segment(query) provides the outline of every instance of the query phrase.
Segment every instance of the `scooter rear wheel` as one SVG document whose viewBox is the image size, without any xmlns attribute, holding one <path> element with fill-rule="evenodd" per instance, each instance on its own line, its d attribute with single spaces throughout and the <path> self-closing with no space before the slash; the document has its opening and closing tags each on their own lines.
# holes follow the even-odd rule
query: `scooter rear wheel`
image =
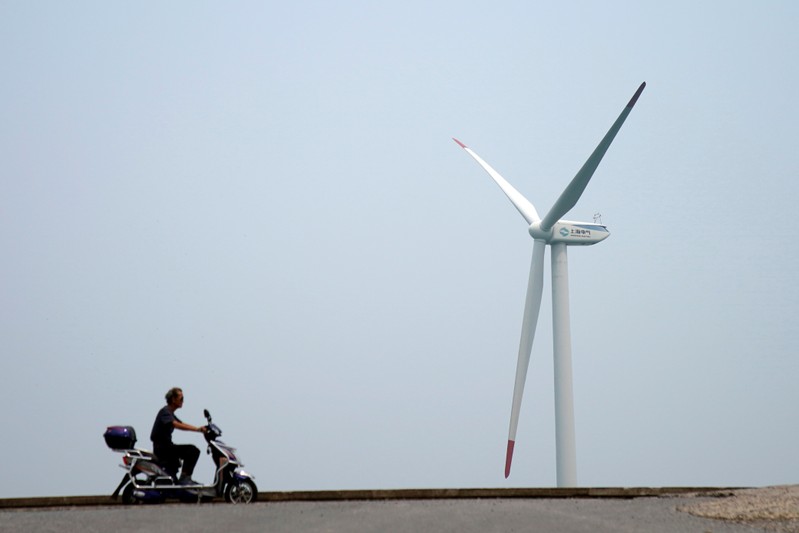
<svg viewBox="0 0 799 533">
<path fill-rule="evenodd" d="M 121 500 L 123 504 L 127 505 L 138 504 L 142 503 L 140 499 L 136 498 L 134 494 L 134 488 L 133 483 L 128 483 L 124 488 L 121 495 Z"/>
</svg>

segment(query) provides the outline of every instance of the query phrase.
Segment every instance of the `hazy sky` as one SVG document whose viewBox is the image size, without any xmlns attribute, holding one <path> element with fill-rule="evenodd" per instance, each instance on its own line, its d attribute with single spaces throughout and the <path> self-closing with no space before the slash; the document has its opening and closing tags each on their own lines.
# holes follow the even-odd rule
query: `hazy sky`
<svg viewBox="0 0 799 533">
<path fill-rule="evenodd" d="M 101 437 L 107 425 L 133 425 L 148 448 L 150 426 L 168 388 L 181 385 L 187 398 L 179 417 L 198 426 L 207 406 L 263 490 L 456 487 L 555 486 L 555 460 L 549 272 L 524 400 L 511 478 L 503 476 L 508 421 L 532 242 L 524 221 L 486 174 L 450 138 L 468 143 L 545 213 L 644 80 L 647 87 L 569 219 L 590 221 L 599 212 L 612 237 L 596 246 L 569 250 L 578 476 L 579 486 L 767 485 L 799 482 L 799 358 L 799 259 L 792 228 L 799 196 L 798 7 L 797 2 L 528 2 L 417 1 L 393 2 L 0 2 L 0 396 L 4 459 L 0 464 L 0 497 L 110 493 L 121 477 L 120 456 L 108 450 Z M 210 462 L 203 453 L 195 479 L 211 479 Z M 201 435 L 179 432 L 175 440 L 205 447 Z"/>
</svg>

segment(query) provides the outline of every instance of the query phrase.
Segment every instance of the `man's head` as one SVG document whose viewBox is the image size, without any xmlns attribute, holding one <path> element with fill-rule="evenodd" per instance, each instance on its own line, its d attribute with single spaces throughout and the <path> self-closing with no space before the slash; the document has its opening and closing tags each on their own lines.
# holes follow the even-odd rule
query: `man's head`
<svg viewBox="0 0 799 533">
<path fill-rule="evenodd" d="M 167 392 L 165 396 L 167 405 L 176 409 L 182 407 L 183 403 L 183 393 L 181 388 L 177 387 L 173 387 Z"/>
</svg>

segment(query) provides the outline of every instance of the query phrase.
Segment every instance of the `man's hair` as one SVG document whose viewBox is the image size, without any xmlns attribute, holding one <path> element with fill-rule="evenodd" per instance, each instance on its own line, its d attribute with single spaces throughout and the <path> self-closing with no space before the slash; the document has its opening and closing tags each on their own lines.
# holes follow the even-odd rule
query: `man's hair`
<svg viewBox="0 0 799 533">
<path fill-rule="evenodd" d="M 167 404 L 171 404 L 173 399 L 179 394 L 177 393 L 182 393 L 182 389 L 178 387 L 174 387 L 170 389 L 169 390 L 165 396 Z"/>
</svg>

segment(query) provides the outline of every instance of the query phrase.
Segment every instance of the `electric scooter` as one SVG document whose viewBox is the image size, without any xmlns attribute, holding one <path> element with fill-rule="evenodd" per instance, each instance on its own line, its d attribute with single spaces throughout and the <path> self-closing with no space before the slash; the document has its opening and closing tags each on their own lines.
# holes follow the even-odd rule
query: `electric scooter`
<svg viewBox="0 0 799 533">
<path fill-rule="evenodd" d="M 204 415 L 208 423 L 204 436 L 208 444 L 207 453 L 210 454 L 215 467 L 214 482 L 208 485 L 183 485 L 178 483 L 174 473 L 169 473 L 153 453 L 147 450 L 135 448 L 136 436 L 134 428 L 130 426 L 109 426 L 104 434 L 105 443 L 112 451 L 123 454 L 123 462 L 120 466 L 127 471 L 111 498 L 116 499 L 121 491 L 123 504 L 146 503 L 159 503 L 171 498 L 186 501 L 209 501 L 221 496 L 230 503 L 250 503 L 256 501 L 258 492 L 253 476 L 243 470 L 234 448 L 219 440 L 222 431 L 213 421 L 210 414 L 206 408 Z"/>
</svg>

